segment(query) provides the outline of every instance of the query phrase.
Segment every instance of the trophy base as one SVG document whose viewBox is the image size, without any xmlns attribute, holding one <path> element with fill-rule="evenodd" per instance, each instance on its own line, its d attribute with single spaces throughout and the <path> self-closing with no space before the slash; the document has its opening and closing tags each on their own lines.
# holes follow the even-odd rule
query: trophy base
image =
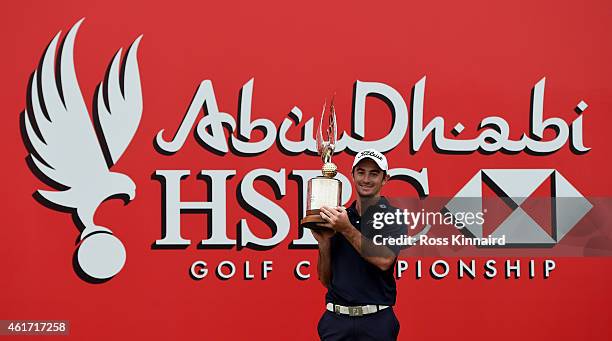
<svg viewBox="0 0 612 341">
<path fill-rule="evenodd" d="M 320 231 L 331 230 L 330 228 L 321 226 L 318 224 L 323 224 L 327 222 L 320 216 L 318 208 L 314 210 L 308 210 L 305 217 L 301 219 L 300 224 L 301 227 L 308 228 L 315 231 Z"/>
</svg>

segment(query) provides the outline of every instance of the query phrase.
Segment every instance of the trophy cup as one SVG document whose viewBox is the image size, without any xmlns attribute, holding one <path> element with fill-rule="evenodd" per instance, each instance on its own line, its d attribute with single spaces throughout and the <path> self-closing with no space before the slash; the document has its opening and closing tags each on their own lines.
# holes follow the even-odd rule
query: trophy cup
<svg viewBox="0 0 612 341">
<path fill-rule="evenodd" d="M 329 113 L 325 121 L 326 111 L 326 103 L 324 104 L 316 139 L 318 152 L 321 156 L 323 163 L 322 172 L 322 176 L 318 176 L 309 180 L 307 184 L 307 197 L 306 216 L 300 222 L 300 226 L 316 230 L 323 230 L 328 229 L 319 225 L 327 222 L 320 215 L 320 209 L 322 206 L 335 207 L 340 205 L 341 197 L 341 181 L 334 178 L 337 173 L 337 166 L 331 161 L 335 146 L 337 135 L 336 118 L 335 113 L 334 100 L 332 97 Z M 323 129 L 325 123 L 325 128 L 325 140 L 323 134 Z"/>
</svg>

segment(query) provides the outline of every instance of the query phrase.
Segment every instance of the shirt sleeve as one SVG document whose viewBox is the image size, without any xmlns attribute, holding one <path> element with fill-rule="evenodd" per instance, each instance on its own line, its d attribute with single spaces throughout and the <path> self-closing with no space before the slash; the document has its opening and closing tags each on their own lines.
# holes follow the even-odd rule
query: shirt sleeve
<svg viewBox="0 0 612 341">
<path fill-rule="evenodd" d="M 381 220 L 382 215 L 377 216 L 375 213 L 370 219 L 366 220 L 366 224 L 362 228 L 362 235 L 366 238 L 373 242 L 374 245 L 378 246 L 382 245 L 388 248 L 397 256 L 402 249 L 406 247 L 408 231 L 407 226 L 394 221 L 390 224 L 386 223 L 383 218 Z M 395 209 L 386 211 L 389 212 L 394 213 Z"/>
</svg>

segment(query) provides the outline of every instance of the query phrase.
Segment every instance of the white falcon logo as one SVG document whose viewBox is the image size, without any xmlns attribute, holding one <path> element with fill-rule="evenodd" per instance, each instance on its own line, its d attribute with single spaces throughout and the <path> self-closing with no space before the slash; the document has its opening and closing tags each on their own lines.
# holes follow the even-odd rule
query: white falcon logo
<svg viewBox="0 0 612 341">
<path fill-rule="evenodd" d="M 23 114 L 24 139 L 30 152 L 29 156 L 31 167 L 38 177 L 59 191 L 38 190 L 37 194 L 57 209 L 68 209 L 72 211 L 81 229 L 80 242 L 75 257 L 78 266 L 85 274 L 84 279 L 96 281 L 108 280 L 118 273 L 125 263 L 126 253 L 122 243 L 108 228 L 96 225 L 93 219 L 98 206 L 107 199 L 118 196 L 132 200 L 135 196 L 135 183 L 127 175 L 110 171 L 111 167 L 117 162 L 134 136 L 142 115 L 142 97 L 138 65 L 136 55 L 141 36 L 135 39 L 121 63 L 122 48 L 116 53 L 109 66 L 106 77 L 97 89 L 93 106 L 97 135 L 91 120 L 76 77 L 73 58 L 75 36 L 83 18 L 70 29 L 63 41 L 56 59 L 57 46 L 61 31 L 52 39 L 38 67 L 34 72 L 28 90 L 28 105 Z"/>
</svg>

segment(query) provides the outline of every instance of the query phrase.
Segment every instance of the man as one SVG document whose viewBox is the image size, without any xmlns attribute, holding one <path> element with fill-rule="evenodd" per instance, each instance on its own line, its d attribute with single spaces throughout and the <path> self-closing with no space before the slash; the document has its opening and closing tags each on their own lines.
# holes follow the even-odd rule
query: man
<svg viewBox="0 0 612 341">
<path fill-rule="evenodd" d="M 399 236 L 406 233 L 406 227 L 402 225 L 387 225 L 380 229 L 373 228 L 373 215 L 377 212 L 395 212 L 386 199 L 379 194 L 384 184 L 389 180 L 387 159 L 383 154 L 373 149 L 358 152 L 353 163 L 352 176 L 357 198 L 348 209 L 341 207 L 321 207 L 321 217 L 327 222 L 320 225 L 330 229 L 313 233 L 319 245 L 318 273 L 319 279 L 328 289 L 326 296 L 326 310 L 318 325 L 318 332 L 321 340 L 396 340 L 399 332 L 399 323 L 392 308 L 396 300 L 396 287 L 393 272 L 399 248 L 376 245 L 372 242 L 373 235 L 380 234 L 388 237 Z"/>
</svg>

